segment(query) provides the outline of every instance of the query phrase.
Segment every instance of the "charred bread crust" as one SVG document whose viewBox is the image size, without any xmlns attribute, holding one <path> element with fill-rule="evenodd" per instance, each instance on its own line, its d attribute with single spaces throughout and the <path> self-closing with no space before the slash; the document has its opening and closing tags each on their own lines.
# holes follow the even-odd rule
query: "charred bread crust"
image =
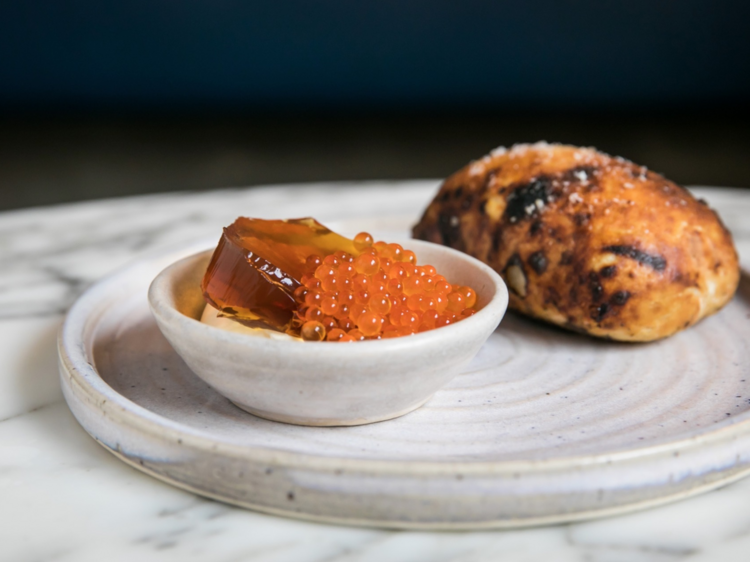
<svg viewBox="0 0 750 562">
<path fill-rule="evenodd" d="M 731 236 L 715 212 L 682 187 L 637 164 L 587 148 L 541 143 L 496 150 L 453 174 L 445 181 L 413 231 L 413 237 L 457 248 L 489 264 L 502 275 L 510 289 L 510 307 L 522 313 L 572 330 L 621 341 L 650 341 L 668 336 L 717 311 L 731 299 L 739 282 L 738 258 Z"/>
</svg>

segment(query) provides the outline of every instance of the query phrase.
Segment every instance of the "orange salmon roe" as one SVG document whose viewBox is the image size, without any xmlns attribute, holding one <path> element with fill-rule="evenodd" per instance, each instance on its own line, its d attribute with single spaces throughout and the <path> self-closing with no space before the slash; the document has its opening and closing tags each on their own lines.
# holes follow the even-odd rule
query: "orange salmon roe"
<svg viewBox="0 0 750 562">
<path fill-rule="evenodd" d="M 292 326 L 297 326 L 303 340 L 338 342 L 358 341 L 406 336 L 454 323 L 476 313 L 476 292 L 470 287 L 449 284 L 431 265 L 417 265 L 416 254 L 398 244 L 375 242 L 369 233 L 358 233 L 353 240 L 355 248 L 361 252 L 357 257 L 341 251 L 327 256 L 312 255 L 307 258 L 300 286 L 293 294 L 297 305 Z"/>
<path fill-rule="evenodd" d="M 370 234 L 363 232 L 351 239 L 339 235 L 311 218 L 280 220 L 269 220 L 240 217 L 225 229 L 204 275 L 201 287 L 206 302 L 226 317 L 240 321 L 260 322 L 272 329 L 311 341 L 345 342 L 398 337 L 430 330 L 456 322 L 476 312 L 476 292 L 471 288 L 451 284 L 430 265 L 418 265 L 415 253 L 395 243 L 375 242 Z"/>
</svg>

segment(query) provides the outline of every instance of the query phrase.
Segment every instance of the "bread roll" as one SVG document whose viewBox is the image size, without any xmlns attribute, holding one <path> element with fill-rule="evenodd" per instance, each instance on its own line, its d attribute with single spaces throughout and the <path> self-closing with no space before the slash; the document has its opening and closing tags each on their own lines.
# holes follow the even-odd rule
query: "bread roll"
<svg viewBox="0 0 750 562">
<path fill-rule="evenodd" d="M 590 335 L 622 341 L 651 341 L 674 334 L 722 308 L 733 296 L 739 281 L 738 257 L 729 232 L 705 202 L 695 199 L 686 189 L 637 164 L 587 148 L 541 143 L 516 145 L 508 150 L 501 148 L 448 177 L 412 232 L 415 237 L 457 248 L 489 264 L 504 277 L 510 291 L 510 307 L 529 316 Z"/>
</svg>

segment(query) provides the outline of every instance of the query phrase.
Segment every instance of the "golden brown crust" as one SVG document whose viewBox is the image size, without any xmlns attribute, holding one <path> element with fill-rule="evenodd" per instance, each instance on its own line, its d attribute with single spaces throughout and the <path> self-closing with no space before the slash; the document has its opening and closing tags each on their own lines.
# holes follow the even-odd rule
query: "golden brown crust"
<svg viewBox="0 0 750 562">
<path fill-rule="evenodd" d="M 414 237 L 454 247 L 486 262 L 502 275 L 510 289 L 510 308 L 557 325 L 596 336 L 625 341 L 648 341 L 666 337 L 721 309 L 733 296 L 739 280 L 738 260 L 731 236 L 714 211 L 683 188 L 653 172 L 621 158 L 614 158 L 590 148 L 540 143 L 499 149 L 448 177 L 414 229 Z"/>
</svg>

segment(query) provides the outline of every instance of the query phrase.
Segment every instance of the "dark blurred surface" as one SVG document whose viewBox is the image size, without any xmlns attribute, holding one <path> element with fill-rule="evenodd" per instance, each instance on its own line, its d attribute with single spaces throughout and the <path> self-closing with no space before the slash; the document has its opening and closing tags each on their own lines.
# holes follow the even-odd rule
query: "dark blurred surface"
<svg viewBox="0 0 750 562">
<path fill-rule="evenodd" d="M 97 0 L 28 0 L 0 2 L 0 103 L 6 106 L 151 107 L 168 105 L 216 107 L 225 104 L 308 107 L 396 107 L 412 104 L 437 106 L 496 103 L 535 103 L 563 105 L 737 101 L 750 93 L 750 40 L 747 29 L 750 3 L 737 0 L 496 0 L 383 0 L 376 2 L 284 0 L 269 3 L 249 0 L 131 0 L 122 3 Z"/>
<path fill-rule="evenodd" d="M 359 3 L 341 0 L 271 2 L 134 0 L 127 2 L 29 0 L 25 2 L 0 2 L 0 209 L 151 192 L 304 181 L 443 177 L 496 146 L 541 139 L 593 146 L 640 162 L 682 184 L 750 186 L 747 104 L 750 99 L 750 3 L 727 0 L 596 0 L 512 2 L 417 0 Z"/>
<path fill-rule="evenodd" d="M 271 183 L 329 180 L 431 178 L 443 177 L 498 145 L 545 140 L 593 146 L 646 165 L 679 183 L 750 187 L 750 136 L 740 108 L 724 111 L 668 110 L 548 112 L 533 110 L 479 112 L 293 113 L 168 116 L 142 115 L 113 117 L 97 116 L 8 119 L 0 123 L 0 207 L 6 209 L 87 199 L 176 190 L 192 190 Z"/>
</svg>

